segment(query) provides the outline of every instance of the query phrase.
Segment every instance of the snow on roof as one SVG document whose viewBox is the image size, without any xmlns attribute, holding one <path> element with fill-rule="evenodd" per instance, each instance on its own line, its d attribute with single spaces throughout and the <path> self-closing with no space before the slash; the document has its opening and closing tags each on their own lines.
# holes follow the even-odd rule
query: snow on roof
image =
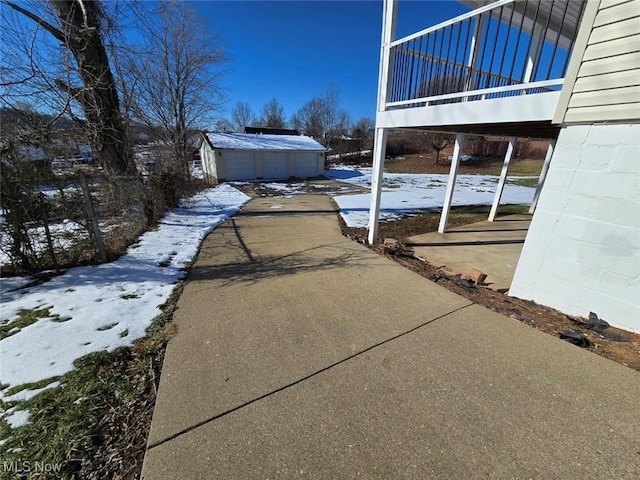
<svg viewBox="0 0 640 480">
<path fill-rule="evenodd" d="M 326 148 L 312 138 L 304 136 L 292 135 L 254 134 L 226 133 L 207 133 L 206 135 L 210 143 L 214 148 L 236 150 L 286 150 L 319 151 L 326 151 Z"/>
</svg>

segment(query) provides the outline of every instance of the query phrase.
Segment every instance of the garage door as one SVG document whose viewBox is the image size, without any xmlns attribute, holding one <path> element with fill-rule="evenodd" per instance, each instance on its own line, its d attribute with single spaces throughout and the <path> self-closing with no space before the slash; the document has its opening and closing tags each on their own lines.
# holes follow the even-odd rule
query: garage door
<svg viewBox="0 0 640 480">
<path fill-rule="evenodd" d="M 309 177 L 315 177 L 319 175 L 318 168 L 318 153 L 308 153 L 297 153 L 295 163 L 295 176 L 300 178 Z"/>
<path fill-rule="evenodd" d="M 287 153 L 273 152 L 265 152 L 263 158 L 263 179 L 286 179 L 290 177 L 289 168 L 288 157 Z"/>
<path fill-rule="evenodd" d="M 223 155 L 226 173 L 225 180 L 248 180 L 256 178 L 255 164 L 252 152 L 224 152 Z"/>
</svg>

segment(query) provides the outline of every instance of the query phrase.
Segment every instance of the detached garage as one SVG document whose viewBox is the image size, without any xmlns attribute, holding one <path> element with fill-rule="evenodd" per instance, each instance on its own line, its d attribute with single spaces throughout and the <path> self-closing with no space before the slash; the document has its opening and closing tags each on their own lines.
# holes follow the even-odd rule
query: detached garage
<svg viewBox="0 0 640 480">
<path fill-rule="evenodd" d="M 311 178 L 323 175 L 326 148 L 310 137 L 296 135 L 248 134 L 234 133 L 203 133 L 200 143 L 202 166 L 205 180 L 212 183 L 235 180 L 286 179 L 293 177 L 300 178 Z"/>
</svg>

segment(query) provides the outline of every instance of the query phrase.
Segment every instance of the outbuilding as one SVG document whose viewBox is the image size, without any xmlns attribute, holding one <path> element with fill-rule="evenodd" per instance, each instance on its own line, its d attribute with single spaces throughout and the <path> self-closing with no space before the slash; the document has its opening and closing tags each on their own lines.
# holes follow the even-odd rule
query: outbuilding
<svg viewBox="0 0 640 480">
<path fill-rule="evenodd" d="M 235 180 L 283 179 L 294 178 L 310 178 L 323 176 L 326 148 L 312 138 L 298 135 L 249 134 L 235 133 L 203 133 L 200 142 L 200 149 L 204 179 L 212 183 Z"/>
</svg>

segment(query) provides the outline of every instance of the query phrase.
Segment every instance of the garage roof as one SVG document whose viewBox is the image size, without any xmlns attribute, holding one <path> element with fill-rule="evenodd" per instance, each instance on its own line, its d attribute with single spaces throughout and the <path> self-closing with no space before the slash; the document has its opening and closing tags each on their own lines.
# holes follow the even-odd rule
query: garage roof
<svg viewBox="0 0 640 480">
<path fill-rule="evenodd" d="M 295 151 L 326 151 L 326 148 L 310 137 L 295 135 L 251 134 L 231 133 L 205 133 L 206 136 L 212 148 L 236 150 L 267 150 L 276 151 L 280 150 Z"/>
</svg>

